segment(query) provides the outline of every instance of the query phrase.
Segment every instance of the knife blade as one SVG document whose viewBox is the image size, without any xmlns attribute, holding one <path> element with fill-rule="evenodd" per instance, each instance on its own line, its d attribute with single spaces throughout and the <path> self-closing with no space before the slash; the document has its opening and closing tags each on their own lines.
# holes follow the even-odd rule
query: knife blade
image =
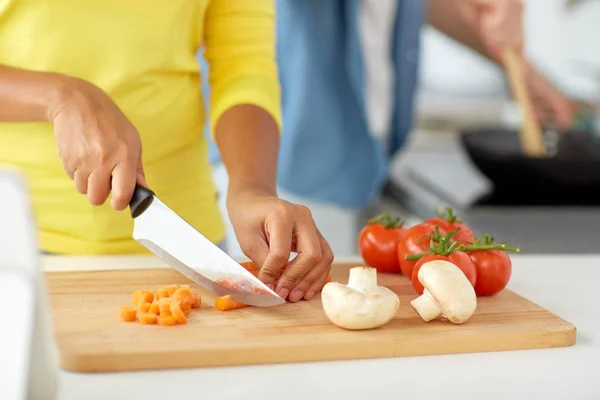
<svg viewBox="0 0 600 400">
<path fill-rule="evenodd" d="M 186 221 L 158 199 L 153 191 L 137 184 L 130 202 L 130 212 L 134 221 L 133 238 L 162 260 L 185 276 L 200 285 L 221 295 L 231 295 L 236 301 L 255 306 L 274 306 L 285 303 L 285 300 L 194 228 Z M 248 286 L 258 288 L 261 293 L 255 293 L 223 285 L 221 279 L 240 283 L 239 287 Z"/>
</svg>

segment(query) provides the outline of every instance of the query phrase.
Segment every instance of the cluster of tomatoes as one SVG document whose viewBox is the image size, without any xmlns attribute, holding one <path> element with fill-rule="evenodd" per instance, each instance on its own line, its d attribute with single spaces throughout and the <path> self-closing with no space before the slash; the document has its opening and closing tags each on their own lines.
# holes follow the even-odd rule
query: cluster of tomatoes
<svg viewBox="0 0 600 400">
<path fill-rule="evenodd" d="M 358 241 L 360 253 L 365 263 L 383 273 L 400 273 L 411 279 L 414 288 L 419 294 L 423 294 L 423 287 L 418 279 L 418 271 L 422 264 L 435 260 L 446 260 L 460 268 L 473 286 L 478 296 L 490 296 L 503 290 L 509 282 L 512 272 L 512 262 L 507 252 L 518 252 L 519 249 L 505 247 L 504 243 L 496 244 L 488 234 L 477 238 L 471 228 L 456 217 L 452 209 L 446 208 L 444 213 L 437 212 L 437 217 L 431 218 L 409 228 L 405 227 L 403 221 L 398 218 L 392 218 L 387 214 L 380 215 L 370 220 L 361 230 Z"/>
</svg>

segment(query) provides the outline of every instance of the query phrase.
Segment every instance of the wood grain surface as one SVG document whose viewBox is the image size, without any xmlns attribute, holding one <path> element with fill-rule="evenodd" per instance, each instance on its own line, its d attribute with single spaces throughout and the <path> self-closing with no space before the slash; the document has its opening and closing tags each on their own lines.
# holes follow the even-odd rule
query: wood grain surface
<svg viewBox="0 0 600 400">
<path fill-rule="evenodd" d="M 196 285 L 172 269 L 137 269 L 82 272 L 46 272 L 61 367 L 66 370 L 81 372 L 101 372 L 318 361 L 431 355 L 561 347 L 574 345 L 576 336 L 575 326 L 507 289 L 493 297 L 479 298 L 476 314 L 464 324 L 456 325 L 441 321 L 423 322 L 408 303 L 417 296 L 408 279 L 399 275 L 380 274 L 379 283 L 395 291 L 402 303 L 396 317 L 382 328 L 366 331 L 345 331 L 331 324 L 323 313 L 320 298 L 268 308 L 247 308 L 223 312 L 214 310 L 214 294 Z M 192 312 L 186 325 L 172 326 L 157 326 L 120 322 L 119 307 L 131 303 L 131 293 L 139 288 L 154 290 L 169 284 L 188 284 L 203 295 L 202 307 Z M 347 282 L 349 263 L 332 267 L 333 281 Z"/>
</svg>

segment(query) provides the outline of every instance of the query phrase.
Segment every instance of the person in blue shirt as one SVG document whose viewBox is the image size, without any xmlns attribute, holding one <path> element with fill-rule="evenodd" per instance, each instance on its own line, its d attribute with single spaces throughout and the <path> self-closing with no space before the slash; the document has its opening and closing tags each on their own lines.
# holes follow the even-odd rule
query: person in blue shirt
<svg viewBox="0 0 600 400">
<path fill-rule="evenodd" d="M 277 0 L 278 65 L 282 92 L 283 124 L 278 171 L 278 184 L 281 198 L 308 205 L 323 236 L 328 240 L 336 256 L 354 254 L 360 212 L 376 202 L 388 177 L 388 162 L 402 149 L 413 126 L 413 113 L 419 64 L 421 29 L 426 22 L 450 37 L 497 62 L 501 62 L 501 46 L 510 45 L 521 51 L 523 47 L 522 17 L 523 5 L 521 0 L 463 0 L 459 2 L 442 0 Z M 540 115 L 548 111 L 558 126 L 568 125 L 574 111 L 570 101 L 560 93 L 523 58 L 531 93 Z M 224 182 L 222 168 L 217 167 L 217 182 Z M 228 246 L 235 253 L 235 239 L 231 237 Z"/>
</svg>

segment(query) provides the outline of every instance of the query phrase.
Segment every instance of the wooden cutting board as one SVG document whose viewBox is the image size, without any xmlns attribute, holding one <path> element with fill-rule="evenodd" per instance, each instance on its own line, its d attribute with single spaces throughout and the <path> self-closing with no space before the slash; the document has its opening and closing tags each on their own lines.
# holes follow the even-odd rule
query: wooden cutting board
<svg viewBox="0 0 600 400">
<path fill-rule="evenodd" d="M 123 371 L 234 365 L 430 355 L 560 347 L 574 345 L 576 336 L 575 326 L 513 292 L 506 290 L 493 297 L 479 298 L 477 311 L 466 324 L 456 325 L 441 321 L 423 322 L 408 303 L 417 296 L 408 279 L 399 275 L 380 275 L 378 282 L 399 294 L 401 304 L 397 316 L 382 328 L 366 331 L 345 331 L 331 324 L 322 311 L 320 298 L 293 304 L 289 303 L 273 308 L 247 308 L 223 312 L 214 310 L 214 294 L 194 284 L 172 269 L 130 270 L 82 272 L 55 272 L 46 274 L 60 358 L 61 367 L 69 371 L 88 372 Z M 132 291 L 143 288 L 154 290 L 169 284 L 188 284 L 203 295 L 202 308 L 192 311 L 187 325 L 171 326 L 157 326 L 120 322 L 119 306 L 131 303 Z M 332 279 L 346 283 L 351 265 L 345 264 L 332 267 Z"/>
</svg>

